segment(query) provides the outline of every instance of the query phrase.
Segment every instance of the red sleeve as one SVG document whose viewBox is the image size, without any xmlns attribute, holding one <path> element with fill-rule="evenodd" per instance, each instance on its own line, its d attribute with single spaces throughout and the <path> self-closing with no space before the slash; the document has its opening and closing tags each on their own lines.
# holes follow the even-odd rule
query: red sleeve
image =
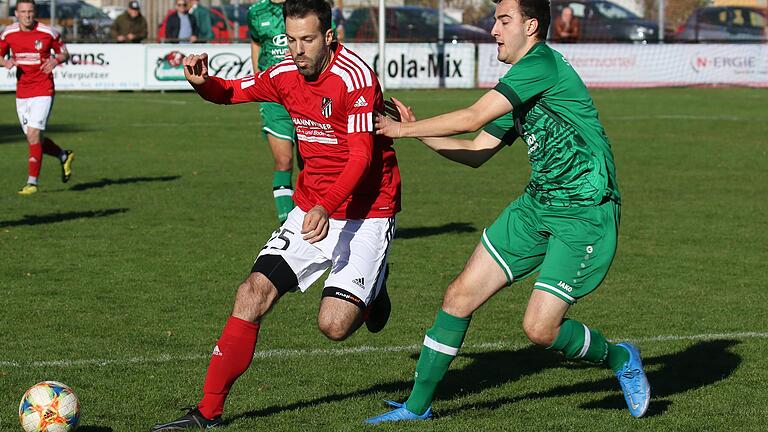
<svg viewBox="0 0 768 432">
<path fill-rule="evenodd" d="M 56 36 L 54 38 L 52 42 L 52 47 L 53 51 L 57 54 L 59 54 L 64 50 L 66 49 L 66 46 L 61 37 L 58 33 L 55 33 Z"/>
<path fill-rule="evenodd" d="M 329 214 L 333 214 L 352 193 L 366 176 L 368 170 L 371 164 L 374 142 L 373 115 L 373 108 L 376 101 L 376 86 L 369 86 L 347 93 L 346 103 L 347 123 L 347 142 L 349 149 L 349 156 L 346 166 L 335 182 L 330 188 L 319 203 Z"/>
<path fill-rule="evenodd" d="M 257 76 L 250 75 L 239 79 L 231 80 L 227 80 L 216 77 L 210 77 L 206 83 L 200 86 L 192 86 L 204 99 L 217 104 L 236 104 L 248 102 L 274 102 L 281 103 L 281 99 L 276 87 L 275 82 L 269 77 L 269 70 L 261 73 Z"/>
<path fill-rule="evenodd" d="M 0 38 L 0 57 L 4 57 L 8 54 L 10 46 L 4 38 Z"/>
</svg>

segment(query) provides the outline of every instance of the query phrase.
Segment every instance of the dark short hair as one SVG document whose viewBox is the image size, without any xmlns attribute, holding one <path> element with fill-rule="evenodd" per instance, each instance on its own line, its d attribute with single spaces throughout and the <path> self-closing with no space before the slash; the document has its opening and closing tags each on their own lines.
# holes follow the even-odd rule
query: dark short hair
<svg viewBox="0 0 768 432">
<path fill-rule="evenodd" d="M 31 4 L 35 7 L 36 7 L 35 0 L 17 0 L 16 3 L 18 7 L 18 4 L 26 3 Z"/>
<path fill-rule="evenodd" d="M 331 27 L 331 5 L 325 0 L 286 0 L 284 4 L 284 18 L 303 18 L 310 14 L 313 14 L 317 16 L 319 20 L 322 34 L 326 33 Z"/>
<path fill-rule="evenodd" d="M 550 1 L 548 0 L 517 0 L 522 14 L 527 18 L 537 19 L 538 23 L 537 38 L 540 40 L 546 40 L 551 20 Z M 504 0 L 492 0 L 497 4 Z"/>
</svg>

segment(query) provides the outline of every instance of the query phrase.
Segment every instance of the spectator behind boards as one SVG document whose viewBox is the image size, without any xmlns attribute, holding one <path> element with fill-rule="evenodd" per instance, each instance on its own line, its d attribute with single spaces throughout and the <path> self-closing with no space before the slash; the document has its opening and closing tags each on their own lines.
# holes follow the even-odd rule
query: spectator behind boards
<svg viewBox="0 0 768 432">
<path fill-rule="evenodd" d="M 166 29 L 166 42 L 196 42 L 198 37 L 198 30 L 197 23 L 194 16 L 190 15 L 187 0 L 176 0 L 175 5 L 176 13 L 169 16 L 167 20 Z"/>
<path fill-rule="evenodd" d="M 199 31 L 196 34 L 198 41 L 203 42 L 212 41 L 214 38 L 212 27 L 211 13 L 209 8 L 204 7 L 198 0 L 191 0 L 191 7 L 189 14 L 194 17 Z"/>
<path fill-rule="evenodd" d="M 581 36 L 580 22 L 578 18 L 574 17 L 573 13 L 573 9 L 569 7 L 564 7 L 561 12 L 561 15 L 555 19 L 552 38 L 553 42 L 568 43 L 573 43 L 578 42 Z"/>
<path fill-rule="evenodd" d="M 120 43 L 139 43 L 147 37 L 147 19 L 141 14 L 139 1 L 130 1 L 128 4 L 128 9 L 116 18 L 111 28 L 111 34 L 113 39 Z"/>
</svg>

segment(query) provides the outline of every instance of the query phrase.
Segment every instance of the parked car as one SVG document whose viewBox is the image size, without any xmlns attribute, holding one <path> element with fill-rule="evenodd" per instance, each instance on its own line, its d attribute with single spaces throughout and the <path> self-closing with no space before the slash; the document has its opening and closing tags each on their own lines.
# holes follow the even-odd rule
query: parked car
<svg viewBox="0 0 768 432">
<path fill-rule="evenodd" d="M 234 9 L 234 5 L 228 5 L 223 9 L 219 6 L 215 6 L 211 8 L 211 19 L 214 38 L 212 42 L 224 43 L 233 42 L 232 37 L 235 31 Z M 238 41 L 249 41 L 247 15 L 250 4 L 241 4 L 238 10 L 237 22 L 239 26 L 238 31 Z M 165 17 L 158 27 L 157 40 L 164 41 L 167 21 L 170 16 L 176 13 L 175 9 L 171 9 L 167 13 Z"/>
<path fill-rule="evenodd" d="M 116 18 L 127 10 L 127 8 L 123 6 L 119 6 L 112 5 L 108 6 L 104 6 L 101 8 L 111 19 L 115 20 Z"/>
<path fill-rule="evenodd" d="M 724 6 L 720 7 L 703 7 L 695 9 L 683 25 L 679 27 L 674 37 L 674 41 L 687 42 L 754 42 L 765 43 L 768 39 L 768 10 L 751 7 L 733 6 Z"/>
<path fill-rule="evenodd" d="M 56 16 L 56 27 L 63 35 L 67 41 L 88 40 L 108 40 L 110 36 L 110 31 L 113 20 L 102 10 L 82 0 L 56 0 L 55 12 Z M 51 2 L 47 0 L 36 0 L 37 10 L 36 17 L 42 23 L 50 24 L 51 14 Z M 9 14 L 13 16 L 15 5 L 10 8 Z"/>
<path fill-rule="evenodd" d="M 575 1 L 559 0 L 553 0 L 551 6 L 552 22 L 561 15 L 563 8 L 570 7 L 573 11 L 573 15 L 580 20 L 581 28 L 581 36 L 578 42 L 622 42 L 651 43 L 658 42 L 658 23 L 644 19 L 623 7 L 609 1 L 601 0 L 579 0 Z M 491 26 L 494 20 L 490 20 Z M 550 35 L 552 28 L 550 24 Z"/>
<path fill-rule="evenodd" d="M 570 7 L 573 11 L 573 15 L 580 20 L 581 28 L 581 36 L 577 42 L 629 42 L 650 43 L 658 41 L 658 23 L 644 19 L 620 5 L 604 0 L 578 0 L 574 1 L 562 0 L 552 0 L 551 8 L 550 38 L 555 19 L 560 16 L 564 7 Z M 490 32 L 495 22 L 495 10 L 491 12 L 479 21 L 477 25 Z"/>
<path fill-rule="evenodd" d="M 392 42 L 409 41 L 433 42 L 438 40 L 439 10 L 432 8 L 414 6 L 386 7 L 386 40 Z M 378 40 L 378 8 L 372 7 L 355 8 L 345 21 L 345 40 L 349 42 L 369 42 Z M 445 14 L 444 19 L 444 41 L 449 42 L 469 41 L 476 42 L 493 42 L 494 38 L 490 36 L 490 32 L 474 26 L 464 24 Z"/>
</svg>

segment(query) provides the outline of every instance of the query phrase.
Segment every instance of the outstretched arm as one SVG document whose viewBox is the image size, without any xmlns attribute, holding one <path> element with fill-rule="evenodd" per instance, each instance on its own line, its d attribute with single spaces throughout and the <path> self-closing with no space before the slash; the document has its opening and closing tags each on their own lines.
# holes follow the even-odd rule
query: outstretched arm
<svg viewBox="0 0 768 432">
<path fill-rule="evenodd" d="M 479 167 L 488 160 L 502 148 L 504 144 L 501 140 L 490 134 L 482 130 L 473 140 L 469 140 L 449 137 L 418 137 L 424 144 L 442 156 L 453 161 L 475 168 Z M 396 109 L 398 115 L 401 120 L 403 125 L 411 124 L 417 121 L 411 107 L 406 106 L 400 101 L 392 97 L 392 104 L 388 104 L 389 112 L 393 112 L 391 108 Z"/>
<path fill-rule="evenodd" d="M 183 59 L 184 73 L 187 80 L 202 98 L 217 104 L 234 104 L 257 101 L 282 102 L 268 74 L 265 77 L 263 72 L 257 76 L 249 76 L 233 80 L 228 80 L 209 76 L 208 57 L 206 53 L 198 55 L 194 54 L 187 56 Z"/>
<path fill-rule="evenodd" d="M 418 137 L 422 136 L 441 137 L 476 131 L 489 122 L 511 111 L 513 107 L 506 97 L 495 90 L 491 90 L 484 95 L 470 107 L 451 112 L 424 120 L 406 123 L 401 123 L 381 115 L 376 117 L 376 133 L 394 138 L 407 137 Z"/>
</svg>

